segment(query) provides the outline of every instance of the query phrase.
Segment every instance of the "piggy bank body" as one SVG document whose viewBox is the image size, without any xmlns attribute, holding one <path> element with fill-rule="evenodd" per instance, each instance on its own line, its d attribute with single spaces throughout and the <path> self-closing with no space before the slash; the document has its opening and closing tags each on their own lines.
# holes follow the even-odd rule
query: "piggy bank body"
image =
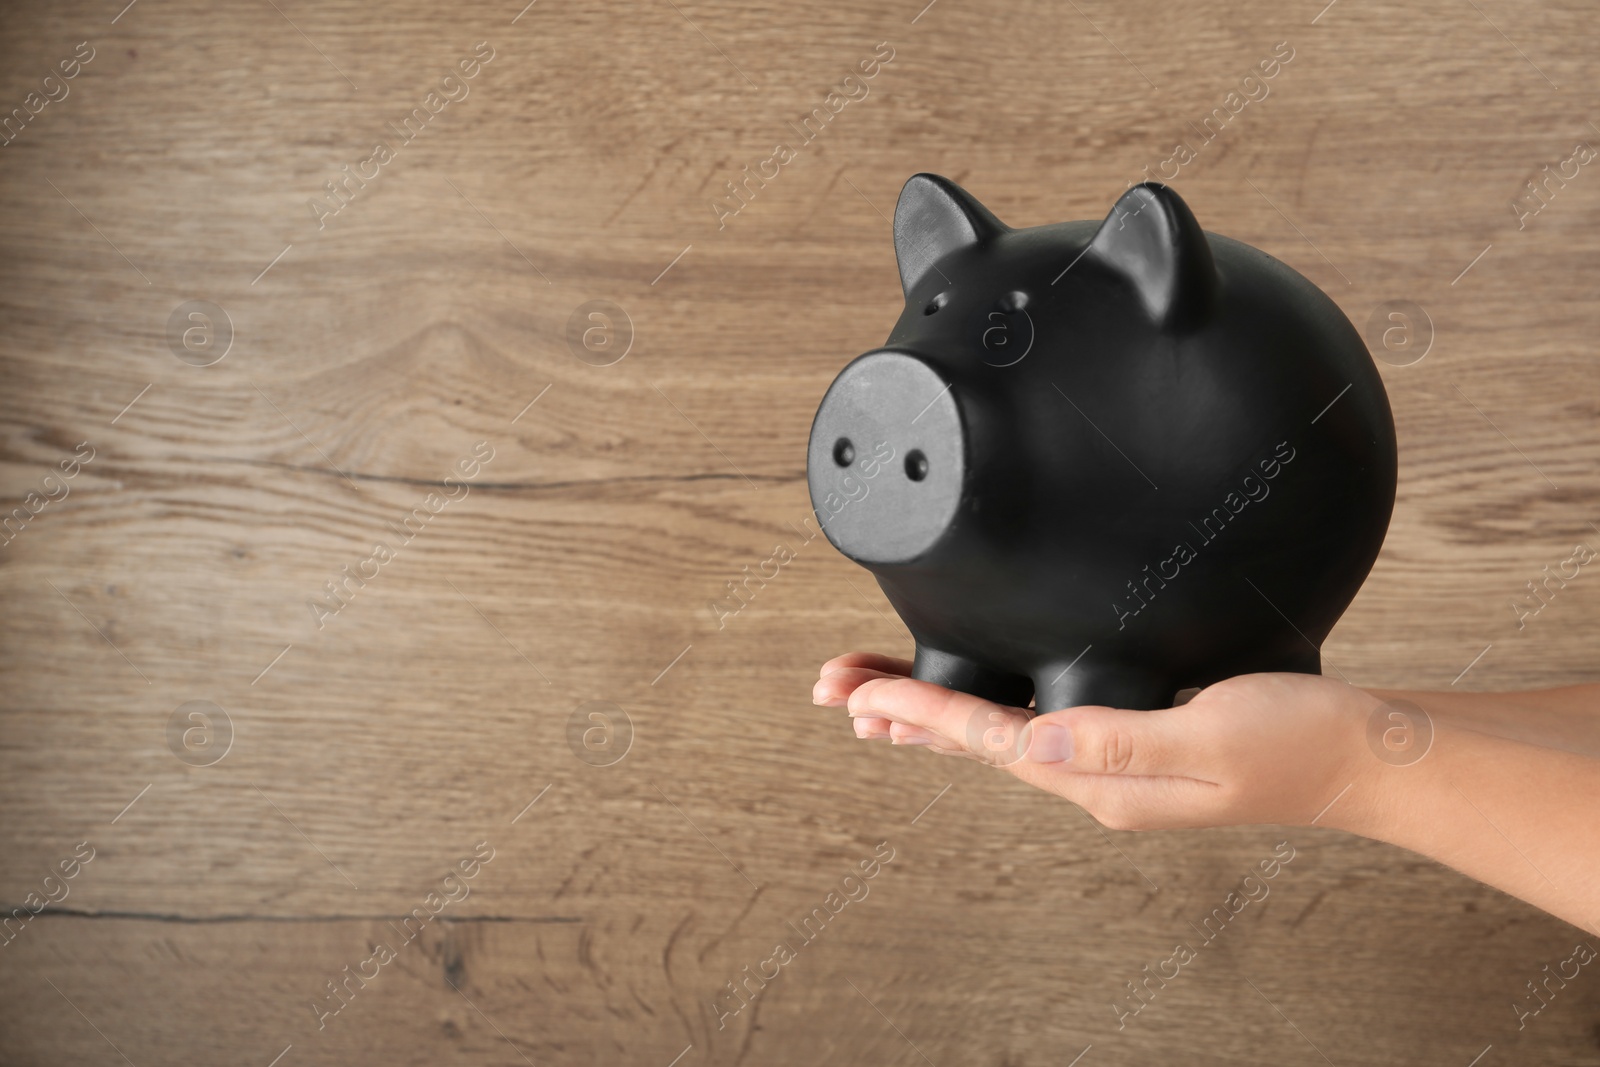
<svg viewBox="0 0 1600 1067">
<path fill-rule="evenodd" d="M 813 420 L 807 480 L 819 523 L 840 552 L 871 570 L 916 641 L 914 677 L 1044 713 L 1086 703 L 1147 710 L 1170 706 L 1175 692 L 1246 672 L 1321 672 L 1320 644 L 1359 588 L 1381 547 L 1394 501 L 1397 447 L 1386 393 L 1360 335 L 1331 299 L 1300 274 L 1251 246 L 1202 230 L 1175 191 L 1154 183 L 1130 187 L 1105 220 L 1012 229 L 946 178 L 917 174 L 902 191 L 893 227 L 906 305 L 886 344 L 851 361 L 830 386 Z"/>
</svg>

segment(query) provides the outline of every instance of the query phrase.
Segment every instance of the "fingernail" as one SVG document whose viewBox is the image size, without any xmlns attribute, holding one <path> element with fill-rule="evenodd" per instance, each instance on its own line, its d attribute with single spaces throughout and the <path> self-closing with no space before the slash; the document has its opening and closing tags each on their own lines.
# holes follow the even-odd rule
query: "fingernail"
<svg viewBox="0 0 1600 1067">
<path fill-rule="evenodd" d="M 1032 726 L 1030 742 L 1026 754 L 1027 760 L 1037 763 L 1056 763 L 1070 760 L 1073 750 L 1072 732 L 1063 726 L 1047 723 L 1039 723 Z"/>
<path fill-rule="evenodd" d="M 852 724 L 853 730 L 857 737 L 861 739 L 868 739 L 876 735 L 872 729 L 871 724 L 868 720 L 861 718 L 854 718 Z"/>
<path fill-rule="evenodd" d="M 930 739 L 918 736 L 909 736 L 898 738 L 891 738 L 893 744 L 900 745 L 930 745 L 934 742 Z"/>
</svg>

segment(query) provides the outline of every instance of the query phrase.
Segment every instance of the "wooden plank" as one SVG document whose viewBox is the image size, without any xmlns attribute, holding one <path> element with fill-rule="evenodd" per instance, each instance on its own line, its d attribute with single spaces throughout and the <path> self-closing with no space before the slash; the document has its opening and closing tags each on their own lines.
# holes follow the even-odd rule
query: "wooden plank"
<svg viewBox="0 0 1600 1067">
<path fill-rule="evenodd" d="M 654 904 L 628 901 L 613 883 L 630 859 L 614 837 L 588 848 L 582 868 L 535 917 L 491 914 L 525 890 L 528 844 L 507 844 L 471 883 L 471 894 L 407 941 L 393 919 L 195 921 L 43 915 L 7 949 L 6 992 L 19 1026 L 7 1040 L 9 1061 L 30 1062 L 54 1050 L 76 1062 L 105 1062 L 107 1038 L 136 1063 L 161 1062 L 176 1047 L 195 1057 L 270 1057 L 292 1043 L 297 1062 L 434 1062 L 445 1056 L 490 1063 L 545 1059 L 669 1061 L 688 1045 L 699 1062 L 921 1062 L 914 1048 L 941 1062 L 1068 1061 L 1088 1044 L 1107 1062 L 1141 1062 L 1177 1051 L 1196 1064 L 1324 1062 L 1405 1063 L 1440 1054 L 1466 1062 L 1492 1043 L 1497 1054 L 1582 1063 L 1591 1057 L 1595 986 L 1574 982 L 1520 1033 L 1512 1003 L 1540 967 L 1571 952 L 1569 928 L 1499 895 L 1386 848 L 1321 832 L 1291 832 L 1296 852 L 1265 897 L 1206 941 L 1195 931 L 1255 860 L 1272 855 L 1276 833 L 1256 830 L 1210 852 L 1189 846 L 1184 871 L 1173 870 L 1170 848 L 1139 849 L 1156 893 L 1087 828 L 1064 826 L 1044 804 L 1024 815 L 1027 831 L 984 853 L 945 847 L 943 836 L 969 814 L 959 792 L 918 827 L 893 830 L 895 857 L 807 941 L 793 930 L 871 847 L 810 858 L 808 876 L 751 891 L 697 838 L 698 873 L 683 881 L 663 879 Z M 1130 1004 L 1124 982 L 1138 981 L 1180 941 L 1198 955 L 1119 1029 L 1113 1003 Z M 778 941 L 793 947 L 793 959 L 745 1003 L 717 991 L 772 959 Z M 347 978 L 346 965 L 368 976 L 335 998 L 325 983 Z M 393 951 L 391 963 L 369 962 L 378 943 Z M 226 1024 L 196 1027 L 196 1007 Z"/>
</svg>

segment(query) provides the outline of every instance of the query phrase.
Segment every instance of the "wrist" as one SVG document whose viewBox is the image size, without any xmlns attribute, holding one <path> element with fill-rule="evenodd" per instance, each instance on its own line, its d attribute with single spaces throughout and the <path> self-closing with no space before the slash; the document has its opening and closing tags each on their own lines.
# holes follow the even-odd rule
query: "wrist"
<svg viewBox="0 0 1600 1067">
<path fill-rule="evenodd" d="M 1419 808 L 1420 798 L 1435 788 L 1443 759 L 1437 743 L 1435 719 L 1408 692 L 1347 687 L 1344 711 L 1350 733 L 1334 788 L 1345 790 L 1315 823 L 1373 839 L 1394 843 L 1405 834 L 1405 826 Z"/>
</svg>

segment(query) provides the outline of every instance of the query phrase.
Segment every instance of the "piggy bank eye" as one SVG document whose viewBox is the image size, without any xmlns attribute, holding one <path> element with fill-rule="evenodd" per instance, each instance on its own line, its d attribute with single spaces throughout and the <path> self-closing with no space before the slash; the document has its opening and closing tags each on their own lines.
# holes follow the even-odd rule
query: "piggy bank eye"
<svg viewBox="0 0 1600 1067">
<path fill-rule="evenodd" d="M 947 304 L 949 298 L 947 293 L 941 293 L 936 296 L 924 307 L 923 312 L 925 316 L 932 315 L 936 313 Z"/>
<path fill-rule="evenodd" d="M 905 474 L 913 482 L 921 482 L 928 475 L 928 461 L 924 453 L 919 449 L 913 449 L 907 455 L 905 461 Z"/>
<path fill-rule="evenodd" d="M 984 362 L 993 367 L 1009 367 L 1021 361 L 1030 351 L 1035 338 L 1034 324 L 1027 310 L 1029 299 L 1024 291 L 1012 291 L 1001 296 L 987 316 L 981 338 Z"/>
</svg>

